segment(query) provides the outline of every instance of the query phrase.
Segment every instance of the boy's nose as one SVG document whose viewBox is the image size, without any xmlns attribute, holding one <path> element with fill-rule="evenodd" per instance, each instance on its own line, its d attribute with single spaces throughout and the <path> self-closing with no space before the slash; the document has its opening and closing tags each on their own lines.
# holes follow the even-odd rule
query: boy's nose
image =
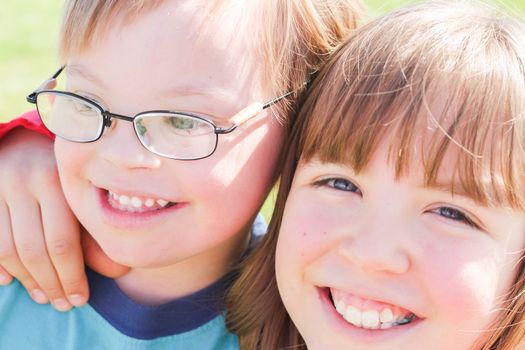
<svg viewBox="0 0 525 350">
<path fill-rule="evenodd" d="M 96 141 L 101 143 L 99 150 L 99 155 L 105 160 L 115 165 L 123 168 L 136 169 L 142 168 L 145 169 L 149 168 L 152 169 L 160 166 L 161 161 L 160 157 L 147 150 L 140 142 L 134 130 L 132 123 L 125 121 L 113 119 L 111 127 L 106 129 L 100 140 Z"/>
<path fill-rule="evenodd" d="M 339 255 L 363 271 L 369 273 L 381 273 L 402 274 L 408 271 L 410 267 L 410 259 L 408 249 L 403 243 L 405 238 L 398 234 L 403 228 L 401 222 L 392 223 L 392 221 L 370 215 L 368 220 L 364 219 L 361 223 L 357 223 L 349 228 L 352 232 L 345 234 L 339 243 L 337 249 Z"/>
</svg>

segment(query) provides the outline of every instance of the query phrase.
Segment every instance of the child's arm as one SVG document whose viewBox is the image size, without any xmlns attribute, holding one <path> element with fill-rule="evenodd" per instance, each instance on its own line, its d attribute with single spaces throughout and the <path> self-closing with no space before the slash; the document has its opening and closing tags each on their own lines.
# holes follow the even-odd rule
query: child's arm
<svg viewBox="0 0 525 350">
<path fill-rule="evenodd" d="M 80 241 L 79 224 L 66 203 L 59 182 L 50 134 L 42 126 L 36 113 L 28 113 L 21 118 L 0 126 L 0 173 L 0 271 L 5 277 L 3 284 L 9 283 L 13 275 L 20 281 L 37 302 L 52 301 L 57 309 L 66 310 L 70 308 L 70 304 L 81 305 L 87 300 L 89 292 L 84 267 Z M 82 239 L 86 249 L 85 253 L 89 264 L 98 271 L 111 276 L 117 276 L 128 271 L 109 260 L 86 233 Z M 65 302 L 59 303 L 60 298 Z M 75 299 L 75 295 L 82 296 Z"/>
</svg>

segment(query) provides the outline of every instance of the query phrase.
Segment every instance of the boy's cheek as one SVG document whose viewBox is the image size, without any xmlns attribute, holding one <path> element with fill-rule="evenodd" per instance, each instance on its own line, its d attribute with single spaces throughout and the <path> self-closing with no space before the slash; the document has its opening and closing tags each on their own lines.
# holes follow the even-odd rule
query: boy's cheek
<svg viewBox="0 0 525 350">
<path fill-rule="evenodd" d="M 57 137 L 55 140 L 54 149 L 58 167 L 60 172 L 71 171 L 75 169 L 80 169 L 86 161 L 87 156 L 90 145 L 86 144 L 81 144 L 68 141 L 62 139 Z"/>
</svg>

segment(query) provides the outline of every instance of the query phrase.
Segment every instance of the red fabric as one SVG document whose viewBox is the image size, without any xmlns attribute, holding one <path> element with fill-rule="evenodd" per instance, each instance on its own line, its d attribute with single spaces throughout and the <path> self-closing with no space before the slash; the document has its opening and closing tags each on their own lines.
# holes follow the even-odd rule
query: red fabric
<svg viewBox="0 0 525 350">
<path fill-rule="evenodd" d="M 23 114 L 17 118 L 5 123 L 0 123 L 0 139 L 6 136 L 9 132 L 18 127 L 22 127 L 28 130 L 34 131 L 53 139 L 55 138 L 54 134 L 45 128 L 40 119 L 36 110 L 32 110 Z"/>
</svg>

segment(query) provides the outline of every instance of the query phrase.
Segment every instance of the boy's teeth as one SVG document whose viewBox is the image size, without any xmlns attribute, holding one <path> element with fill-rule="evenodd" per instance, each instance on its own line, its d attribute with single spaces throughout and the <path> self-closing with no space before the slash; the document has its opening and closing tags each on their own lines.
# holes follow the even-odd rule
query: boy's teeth
<svg viewBox="0 0 525 350">
<path fill-rule="evenodd" d="M 156 201 L 161 207 L 165 207 L 169 202 L 165 200 L 161 199 L 159 199 Z"/>
<path fill-rule="evenodd" d="M 130 198 L 128 196 L 122 195 L 119 198 L 118 196 L 118 200 L 121 205 L 128 205 L 130 202 Z"/>
<path fill-rule="evenodd" d="M 126 195 L 120 195 L 112 191 L 108 191 L 108 199 L 111 206 L 117 209 L 134 212 L 141 212 L 147 210 L 160 209 L 166 207 L 169 203 L 169 201 L 162 199 L 144 198 L 140 198 L 136 196 L 131 197 Z"/>
</svg>

